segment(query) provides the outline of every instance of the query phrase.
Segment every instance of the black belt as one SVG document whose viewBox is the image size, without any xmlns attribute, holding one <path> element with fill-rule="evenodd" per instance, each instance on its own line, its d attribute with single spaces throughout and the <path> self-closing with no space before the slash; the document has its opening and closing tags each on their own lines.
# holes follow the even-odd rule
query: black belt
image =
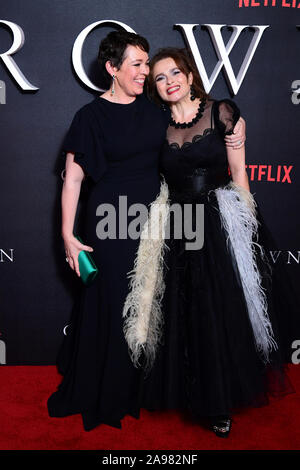
<svg viewBox="0 0 300 470">
<path fill-rule="evenodd" d="M 192 175 L 186 176 L 182 178 L 178 181 L 176 183 L 168 182 L 170 191 L 173 195 L 187 193 L 197 195 L 212 189 L 227 185 L 231 180 L 227 168 L 224 168 L 216 170 L 212 170 L 200 168 L 197 168 Z"/>
</svg>

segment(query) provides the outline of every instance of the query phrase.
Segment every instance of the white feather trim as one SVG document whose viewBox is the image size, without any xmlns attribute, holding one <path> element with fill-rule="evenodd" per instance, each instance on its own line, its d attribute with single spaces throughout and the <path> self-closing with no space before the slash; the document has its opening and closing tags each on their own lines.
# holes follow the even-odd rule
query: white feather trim
<svg viewBox="0 0 300 470">
<path fill-rule="evenodd" d="M 218 202 L 220 214 L 221 222 L 227 234 L 227 244 L 229 239 L 231 244 L 238 268 L 246 301 L 248 312 L 254 335 L 257 349 L 263 356 L 264 363 L 269 361 L 269 354 L 272 349 L 277 349 L 276 341 L 274 340 L 272 328 L 268 314 L 268 310 L 267 299 L 261 281 L 261 276 L 257 266 L 256 259 L 255 246 L 260 247 L 260 255 L 264 258 L 264 262 L 267 262 L 263 247 L 258 243 L 254 241 L 257 237 L 258 233 L 258 221 L 256 217 L 256 203 L 251 193 L 233 182 L 230 182 L 226 187 L 216 189 L 215 192 Z"/>
<path fill-rule="evenodd" d="M 146 370 L 151 367 L 154 361 L 158 344 L 162 334 L 163 318 L 161 308 L 161 304 L 165 288 L 163 272 L 165 246 L 165 233 L 169 212 L 169 207 L 168 198 L 169 196 L 167 184 L 163 181 L 161 184 L 160 193 L 150 207 L 148 219 L 144 224 L 133 270 L 128 274 L 130 279 L 129 287 L 130 289 L 125 302 L 122 315 L 125 317 L 123 328 L 133 364 L 138 368 L 140 356 L 143 351 L 146 362 L 144 366 Z"/>
</svg>

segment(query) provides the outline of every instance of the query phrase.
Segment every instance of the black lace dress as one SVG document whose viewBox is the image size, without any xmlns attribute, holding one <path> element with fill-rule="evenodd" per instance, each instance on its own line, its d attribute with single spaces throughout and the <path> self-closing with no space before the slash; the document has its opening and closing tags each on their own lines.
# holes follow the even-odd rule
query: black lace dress
<svg viewBox="0 0 300 470">
<path fill-rule="evenodd" d="M 256 304 L 256 292 L 263 298 L 261 290 L 250 290 L 253 279 L 247 277 L 253 267 L 242 271 L 242 262 L 235 241 L 228 243 L 228 235 L 221 220 L 222 210 L 225 216 L 240 199 L 231 183 L 224 139 L 225 132 L 231 132 L 240 115 L 239 109 L 232 100 L 207 100 L 202 118 L 190 128 L 182 129 L 169 126 L 161 162 L 161 170 L 169 186 L 170 202 L 182 205 L 189 202 L 195 208 L 197 203 L 204 204 L 204 244 L 201 249 L 187 250 L 185 246 L 186 239 L 170 238 L 165 258 L 165 275 L 166 289 L 163 303 L 164 315 L 164 327 L 162 343 L 159 348 L 154 366 L 143 381 L 142 406 L 150 410 L 176 409 L 189 410 L 195 416 L 210 416 L 227 414 L 246 406 L 259 406 L 269 403 L 269 394 L 280 395 L 294 391 L 286 375 L 286 363 L 291 362 L 291 342 L 300 337 L 300 322 L 290 285 L 281 265 L 275 270 L 269 258 L 269 250 L 276 248 L 257 205 L 256 215 L 259 222 L 254 255 L 267 305 L 267 312 L 259 311 L 260 306 Z M 273 347 L 269 348 L 268 362 L 263 352 L 264 348 L 258 347 L 260 333 Z M 230 216 L 233 227 L 241 214 L 232 212 Z M 228 195 L 235 197 L 226 205 Z M 259 315 L 263 320 L 257 329 Z"/>
</svg>

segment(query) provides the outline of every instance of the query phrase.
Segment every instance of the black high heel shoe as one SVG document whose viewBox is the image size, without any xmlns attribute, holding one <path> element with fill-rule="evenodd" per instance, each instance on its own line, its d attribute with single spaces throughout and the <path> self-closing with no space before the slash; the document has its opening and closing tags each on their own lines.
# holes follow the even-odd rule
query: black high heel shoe
<svg viewBox="0 0 300 470">
<path fill-rule="evenodd" d="M 229 416 L 217 416 L 211 418 L 211 430 L 219 437 L 224 438 L 228 437 L 229 434 L 231 429 L 232 421 L 231 417 Z"/>
</svg>

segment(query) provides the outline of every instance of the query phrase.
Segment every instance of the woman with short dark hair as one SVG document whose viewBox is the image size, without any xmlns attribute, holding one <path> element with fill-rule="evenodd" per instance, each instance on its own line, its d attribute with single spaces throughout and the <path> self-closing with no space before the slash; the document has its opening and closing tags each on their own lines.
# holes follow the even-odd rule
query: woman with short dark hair
<svg viewBox="0 0 300 470">
<path fill-rule="evenodd" d="M 128 290 L 127 273 L 132 270 L 139 240 L 127 237 L 128 225 L 126 221 L 127 212 L 122 212 L 119 196 L 123 197 L 122 201 L 128 207 L 138 203 L 147 207 L 156 197 L 160 190 L 160 179 L 158 171 L 159 152 L 164 141 L 167 122 L 163 112 L 143 95 L 144 82 L 149 72 L 148 42 L 138 35 L 121 31 L 111 33 L 102 41 L 99 51 L 99 61 L 111 82 L 108 90 L 77 111 L 63 144 L 63 154 L 66 158 L 66 172 L 62 193 L 62 236 L 69 265 L 79 275 L 78 255 L 81 250 L 90 251 L 99 270 L 99 274 L 90 286 L 79 286 L 82 290 L 79 301 L 75 303 L 71 321 L 58 360 L 59 371 L 65 376 L 58 389 L 48 400 L 49 416 L 64 416 L 81 412 L 85 431 L 103 423 L 120 428 L 123 416 L 127 414 L 137 417 L 139 413 L 138 400 L 140 372 L 131 362 L 126 341 L 124 337 L 122 321 L 122 309 Z M 80 243 L 73 234 L 76 210 L 83 178 L 90 182 L 89 195 L 85 212 L 84 231 L 79 234 L 85 244 Z M 105 219 L 109 207 L 115 210 L 116 227 L 105 237 Z M 102 222 L 102 240 L 98 235 Z M 128 224 L 133 220 L 134 216 L 128 216 Z"/>
</svg>

